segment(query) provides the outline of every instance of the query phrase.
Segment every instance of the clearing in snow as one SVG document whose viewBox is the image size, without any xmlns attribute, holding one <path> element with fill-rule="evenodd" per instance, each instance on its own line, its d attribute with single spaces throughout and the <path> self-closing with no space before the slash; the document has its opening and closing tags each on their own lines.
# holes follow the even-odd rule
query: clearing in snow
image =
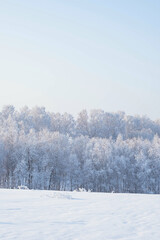
<svg viewBox="0 0 160 240">
<path fill-rule="evenodd" d="M 160 195 L 121 194 L 77 192 L 66 192 L 35 190 L 16 190 L 0 189 L 0 240 L 6 240 L 10 239 L 19 240 L 99 240 L 110 240 L 114 239 L 123 240 L 160 240 Z"/>
</svg>

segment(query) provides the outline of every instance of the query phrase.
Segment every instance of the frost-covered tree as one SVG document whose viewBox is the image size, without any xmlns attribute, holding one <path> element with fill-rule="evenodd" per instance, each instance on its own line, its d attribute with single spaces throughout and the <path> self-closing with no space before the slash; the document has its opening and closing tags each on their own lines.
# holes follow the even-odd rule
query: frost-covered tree
<svg viewBox="0 0 160 240">
<path fill-rule="evenodd" d="M 44 107 L 37 107 L 30 109 L 26 106 L 17 112 L 13 106 L 5 106 L 0 113 L 0 187 L 12 188 L 25 184 L 28 188 L 39 189 L 73 190 L 80 188 L 92 189 L 92 191 L 111 192 L 111 191 L 120 192 L 149 193 L 160 193 L 160 120 L 153 121 L 146 117 L 134 116 L 127 116 L 124 112 L 112 113 L 108 113 L 101 110 L 93 110 L 89 113 L 85 110 L 81 111 L 76 119 L 71 115 L 67 113 L 63 114 L 47 112 Z"/>
</svg>

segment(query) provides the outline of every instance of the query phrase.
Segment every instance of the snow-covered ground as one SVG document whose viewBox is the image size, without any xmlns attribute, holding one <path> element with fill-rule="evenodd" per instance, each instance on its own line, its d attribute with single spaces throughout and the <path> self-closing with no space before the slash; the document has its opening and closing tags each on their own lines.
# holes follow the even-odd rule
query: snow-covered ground
<svg viewBox="0 0 160 240">
<path fill-rule="evenodd" d="M 113 239 L 124 240 L 160 240 L 160 195 L 119 194 L 118 194 L 75 192 L 61 192 L 49 191 L 27 190 L 12 190 L 0 189 L 0 240 L 6 240 L 10 239 L 21 240 L 109 240 Z"/>
</svg>

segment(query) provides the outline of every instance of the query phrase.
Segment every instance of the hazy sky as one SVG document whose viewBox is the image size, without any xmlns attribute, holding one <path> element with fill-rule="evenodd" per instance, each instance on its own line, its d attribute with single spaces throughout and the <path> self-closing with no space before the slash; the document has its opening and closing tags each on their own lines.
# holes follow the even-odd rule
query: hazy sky
<svg viewBox="0 0 160 240">
<path fill-rule="evenodd" d="M 31 107 L 36 105 L 41 106 L 45 106 L 47 110 L 62 112 L 68 112 L 74 115 L 83 109 L 102 109 L 109 112 L 124 111 L 128 114 L 136 115 L 134 114 L 147 115 L 153 119 L 160 118 L 160 0 L 154 0 L 45 0 L 0 0 L 0 109 L 3 105 L 11 104 L 18 108 L 27 105 Z"/>
</svg>

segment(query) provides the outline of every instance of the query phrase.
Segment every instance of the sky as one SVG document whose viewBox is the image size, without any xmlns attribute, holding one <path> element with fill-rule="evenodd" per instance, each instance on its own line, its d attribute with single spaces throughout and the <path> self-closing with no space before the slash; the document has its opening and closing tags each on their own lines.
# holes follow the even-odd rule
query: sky
<svg viewBox="0 0 160 240">
<path fill-rule="evenodd" d="M 153 119 L 160 118 L 160 26 L 160 1 L 158 0 L 86 0 L 16 0 L 0 0 L 0 110 L 5 105 L 12 104 L 18 109 L 26 105 L 30 107 L 39 106 L 45 106 L 46 110 L 60 113 L 67 112 L 75 115 L 83 109 L 101 109 L 108 112 L 112 112 L 123 111 L 130 115 L 146 115 Z"/>
</svg>

